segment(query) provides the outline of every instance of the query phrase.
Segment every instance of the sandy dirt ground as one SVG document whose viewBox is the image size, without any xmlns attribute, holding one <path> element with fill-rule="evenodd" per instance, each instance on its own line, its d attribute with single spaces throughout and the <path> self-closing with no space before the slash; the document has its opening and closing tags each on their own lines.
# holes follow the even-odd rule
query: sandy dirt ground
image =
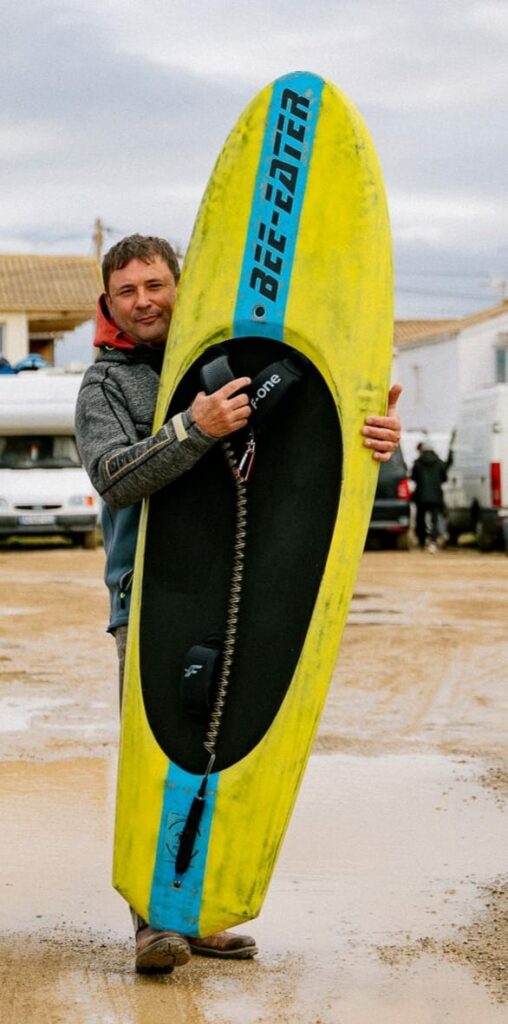
<svg viewBox="0 0 508 1024">
<path fill-rule="evenodd" d="M 508 559 L 461 549 L 437 554 L 369 552 L 364 556 L 341 651 L 317 741 L 265 906 L 250 928 L 261 949 L 256 960 L 234 965 L 197 958 L 168 977 L 145 978 L 134 975 L 129 913 L 109 884 L 118 728 L 115 643 L 103 632 L 107 611 L 102 579 L 103 553 L 56 547 L 27 549 L 1 547 L 0 552 L 0 760 L 1 868 L 0 943 L 1 1019 L 6 1024 L 344 1024 L 490 1024 L 507 1020 L 508 1008 L 507 743 Z"/>
</svg>

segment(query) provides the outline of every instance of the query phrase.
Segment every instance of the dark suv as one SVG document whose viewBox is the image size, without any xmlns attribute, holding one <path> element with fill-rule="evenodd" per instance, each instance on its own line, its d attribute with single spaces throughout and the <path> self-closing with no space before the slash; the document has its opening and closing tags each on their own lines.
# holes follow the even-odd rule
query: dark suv
<svg viewBox="0 0 508 1024">
<path fill-rule="evenodd" d="M 375 540 L 384 546 L 396 547 L 401 550 L 408 550 L 411 545 L 410 520 L 410 506 L 411 490 L 408 478 L 408 471 L 400 447 L 394 452 L 390 461 L 381 463 L 378 482 L 368 534 L 368 541 Z"/>
</svg>

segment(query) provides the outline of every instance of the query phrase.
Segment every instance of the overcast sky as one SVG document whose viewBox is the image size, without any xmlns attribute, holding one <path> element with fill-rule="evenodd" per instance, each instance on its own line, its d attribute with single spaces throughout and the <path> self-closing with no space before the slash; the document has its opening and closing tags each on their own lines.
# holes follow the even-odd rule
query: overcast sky
<svg viewBox="0 0 508 1024">
<path fill-rule="evenodd" d="M 18 4 L 4 0 L 0 15 L 2 58 L 0 65 L 0 252 L 91 253 L 93 224 L 99 215 L 108 229 L 107 246 L 133 230 L 165 235 L 185 248 L 204 187 L 222 144 L 238 115 L 256 92 L 277 76 L 300 68 L 332 78 L 358 106 L 373 136 L 384 168 L 394 236 L 398 316 L 443 316 L 461 314 L 496 303 L 499 293 L 488 282 L 508 277 L 508 208 L 506 190 L 508 159 L 508 0 L 252 0 L 23 0 Z"/>
</svg>

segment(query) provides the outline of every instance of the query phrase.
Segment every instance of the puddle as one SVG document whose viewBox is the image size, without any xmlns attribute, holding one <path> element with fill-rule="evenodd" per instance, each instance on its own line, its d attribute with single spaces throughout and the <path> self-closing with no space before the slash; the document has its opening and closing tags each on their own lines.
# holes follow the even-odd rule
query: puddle
<svg viewBox="0 0 508 1024">
<path fill-rule="evenodd" d="M 36 716 L 49 711 L 53 711 L 57 708 L 68 706 L 73 704 L 72 700 L 53 699 L 49 697 L 29 697 L 16 699 L 5 697 L 0 699 L 0 733 L 9 733 L 26 731 L 31 727 Z"/>
<path fill-rule="evenodd" d="M 7 606 L 0 606 L 0 617 L 17 616 L 27 616 L 36 614 L 40 614 L 40 607 L 29 607 L 25 606 L 21 607 Z"/>
<path fill-rule="evenodd" d="M 392 625 L 396 622 L 400 625 L 412 625 L 412 619 L 406 608 L 395 608 L 382 605 L 383 593 L 358 591 L 353 596 L 347 618 L 348 626 L 362 625 L 363 626 L 388 624 Z"/>
<path fill-rule="evenodd" d="M 340 910 L 341 930 L 353 937 L 367 934 L 373 943 L 383 942 L 383 936 L 399 931 L 405 939 L 421 937 L 422 928 L 430 929 L 433 936 L 449 934 L 449 929 L 467 922 L 475 912 L 476 886 L 497 876 L 505 869 L 505 851 L 508 840 L 508 818 L 483 792 L 478 763 L 434 754 L 385 755 L 373 758 L 342 754 L 312 757 L 281 856 L 273 890 L 284 888 L 293 893 L 312 891 L 313 903 L 326 908 L 331 900 Z"/>
<path fill-rule="evenodd" d="M 387 610 L 383 611 L 376 609 L 365 609 L 357 610 L 353 609 L 348 616 L 347 622 L 348 626 L 392 625 L 397 624 L 397 626 L 404 625 L 411 626 L 412 620 L 410 616 L 405 616 L 401 613 L 395 610 Z"/>
<path fill-rule="evenodd" d="M 13 984 L 17 986 L 14 1016 L 7 1014 L 7 1024 L 43 1019 L 82 1024 L 132 1024 L 195 1021 L 201 1024 L 398 1024 L 496 1024 L 507 1019 L 500 986 L 489 987 L 477 964 L 494 954 L 479 924 L 502 890 L 491 883 L 503 872 L 508 833 L 506 814 L 481 783 L 487 764 L 433 754 L 364 756 L 330 754 L 312 757 L 262 915 L 246 929 L 256 936 L 261 954 L 255 963 L 229 964 L 197 959 L 170 978 L 140 979 L 133 975 L 129 916 L 124 903 L 110 887 L 115 759 L 93 758 L 61 762 L 0 765 L 1 858 L 4 868 L 0 923 L 0 960 L 4 969 L 26 960 L 26 991 L 14 969 L 3 980 L 7 1006 Z M 468 934 L 478 936 L 470 962 L 457 953 Z"/>
</svg>

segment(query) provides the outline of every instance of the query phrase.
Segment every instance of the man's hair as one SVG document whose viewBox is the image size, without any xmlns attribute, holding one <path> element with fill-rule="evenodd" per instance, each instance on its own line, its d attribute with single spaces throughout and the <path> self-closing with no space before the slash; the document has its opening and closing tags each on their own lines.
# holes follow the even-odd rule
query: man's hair
<svg viewBox="0 0 508 1024">
<path fill-rule="evenodd" d="M 102 273 L 105 292 L 109 293 L 109 282 L 112 272 L 123 268 L 133 259 L 138 259 L 147 264 L 153 261 L 154 257 L 159 256 L 163 259 L 172 273 L 177 283 L 180 276 L 180 269 L 177 257 L 170 243 L 164 239 L 153 236 L 143 236 L 139 234 L 134 234 L 124 238 L 113 246 L 105 255 L 102 262 Z"/>
</svg>

